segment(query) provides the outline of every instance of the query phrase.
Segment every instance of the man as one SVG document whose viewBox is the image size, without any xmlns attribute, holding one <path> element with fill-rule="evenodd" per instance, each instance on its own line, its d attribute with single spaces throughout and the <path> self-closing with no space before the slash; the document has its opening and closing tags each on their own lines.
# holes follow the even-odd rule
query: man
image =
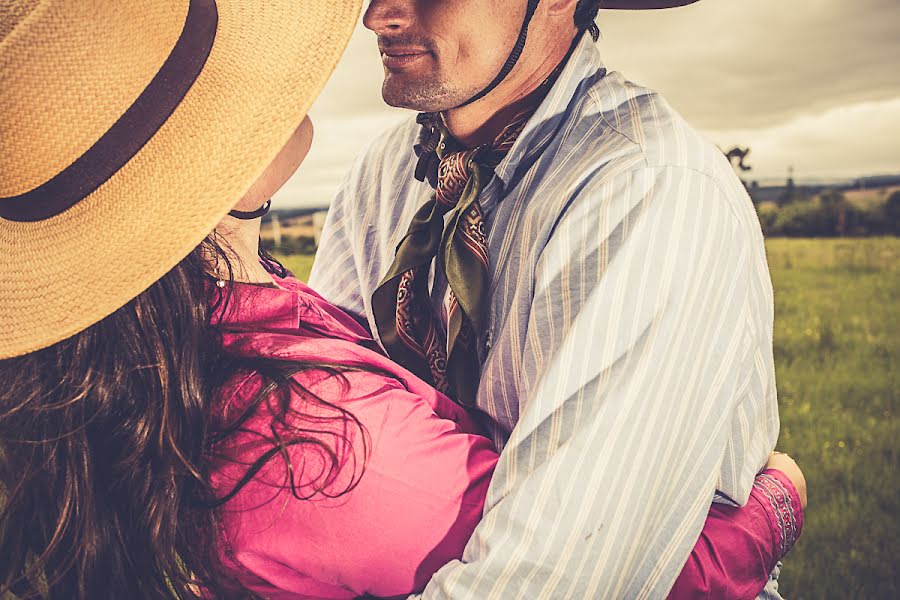
<svg viewBox="0 0 900 600">
<path fill-rule="evenodd" d="M 605 69 L 595 46 L 597 0 L 372 0 L 364 24 L 377 34 L 385 68 L 384 101 L 425 113 L 370 144 L 332 205 L 310 283 L 330 300 L 367 321 L 391 357 L 480 413 L 502 455 L 488 495 L 484 518 L 460 562 L 449 563 L 430 581 L 425 598 L 665 598 L 698 536 L 714 494 L 744 504 L 756 473 L 775 444 L 779 430 L 772 353 L 772 293 L 760 229 L 753 207 L 725 158 L 686 124 L 661 97 Z M 694 0 L 603 2 L 603 8 L 663 8 Z"/>
</svg>

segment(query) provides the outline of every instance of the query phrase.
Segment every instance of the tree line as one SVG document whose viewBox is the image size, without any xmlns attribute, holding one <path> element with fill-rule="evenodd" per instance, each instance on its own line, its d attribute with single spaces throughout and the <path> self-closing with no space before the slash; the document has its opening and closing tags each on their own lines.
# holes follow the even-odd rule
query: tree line
<svg viewBox="0 0 900 600">
<path fill-rule="evenodd" d="M 762 202 L 756 205 L 759 218 L 764 234 L 770 237 L 819 237 L 900 235 L 900 191 L 892 192 L 883 204 L 866 208 L 862 208 L 849 202 L 843 193 L 837 190 L 831 190 L 815 196 L 806 196 L 800 195 L 783 203 Z"/>
</svg>

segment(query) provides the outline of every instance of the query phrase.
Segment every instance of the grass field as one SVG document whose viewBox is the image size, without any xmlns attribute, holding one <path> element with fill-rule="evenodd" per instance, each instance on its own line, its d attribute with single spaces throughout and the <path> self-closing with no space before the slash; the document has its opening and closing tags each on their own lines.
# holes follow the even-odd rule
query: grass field
<svg viewBox="0 0 900 600">
<path fill-rule="evenodd" d="M 900 427 L 897 420 L 900 366 L 900 238 L 871 238 L 831 240 L 774 239 L 767 243 L 776 301 L 775 354 L 782 423 L 780 447 L 795 457 L 808 478 L 810 502 L 804 536 L 786 561 L 781 586 L 788 597 L 800 599 L 837 598 L 900 598 Z"/>
<path fill-rule="evenodd" d="M 866 239 L 772 239 L 767 244 L 776 300 L 775 353 L 782 421 L 780 448 L 796 457 L 808 479 L 810 503 L 803 537 L 785 561 L 780 590 L 790 599 L 900 599 L 900 428 L 897 421 L 900 367 L 900 238 L 870 238 Z M 313 260 L 309 256 L 286 257 L 285 264 L 301 278 L 307 277 Z"/>
<path fill-rule="evenodd" d="M 307 281 L 313 264 L 314 256 L 304 255 L 276 255 L 276 258 L 298 278 L 303 281 Z"/>
</svg>

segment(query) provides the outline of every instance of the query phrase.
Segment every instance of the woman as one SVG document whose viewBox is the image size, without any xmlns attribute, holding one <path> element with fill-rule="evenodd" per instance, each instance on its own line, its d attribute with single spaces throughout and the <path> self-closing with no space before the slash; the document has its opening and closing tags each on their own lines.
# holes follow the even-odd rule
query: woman
<svg viewBox="0 0 900 600">
<path fill-rule="evenodd" d="M 439 567 L 458 557 L 479 519 L 497 454 L 466 412 L 379 353 L 366 330 L 288 274 L 258 248 L 259 219 L 270 197 L 296 169 L 310 146 L 312 130 L 305 113 L 330 74 L 356 22 L 360 1 L 155 0 L 151 2 L 13 0 L 0 9 L 0 347 L 0 595 L 10 590 L 20 598 L 350 598 L 366 594 L 392 597 L 422 589 Z M 756 595 L 769 569 L 790 547 L 802 524 L 802 477 L 788 458 L 774 457 L 745 509 L 715 508 L 673 594 L 683 595 L 727 589 L 730 597 Z"/>
</svg>

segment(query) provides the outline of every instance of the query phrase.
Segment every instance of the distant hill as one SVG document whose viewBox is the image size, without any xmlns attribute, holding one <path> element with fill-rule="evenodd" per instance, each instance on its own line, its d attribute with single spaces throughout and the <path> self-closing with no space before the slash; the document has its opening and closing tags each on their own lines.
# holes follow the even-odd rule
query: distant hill
<svg viewBox="0 0 900 600">
<path fill-rule="evenodd" d="M 832 180 L 812 179 L 797 179 L 794 184 L 796 193 L 806 196 L 815 196 L 831 190 L 845 192 L 849 201 L 859 200 L 861 204 L 867 204 L 873 201 L 873 194 L 882 197 L 900 188 L 900 174 L 885 174 L 851 179 L 836 179 Z M 770 179 L 755 181 L 749 179 L 745 181 L 754 204 L 766 202 L 780 202 L 785 196 L 788 188 L 785 180 L 777 181 Z M 312 207 L 273 209 L 269 215 L 263 217 L 263 225 L 270 222 L 272 214 L 277 214 L 282 223 L 289 223 L 296 219 L 301 219 L 329 209 L 327 205 Z"/>
<path fill-rule="evenodd" d="M 881 175 L 859 178 L 854 181 L 854 186 L 846 189 L 864 189 L 876 187 L 880 188 L 894 186 L 900 186 L 900 174 L 893 175 Z"/>
<path fill-rule="evenodd" d="M 293 219 L 311 216 L 316 213 L 329 210 L 327 206 L 322 206 L 320 207 L 309 207 L 282 209 L 274 209 L 267 215 L 262 218 L 263 225 L 267 223 L 272 219 L 271 215 L 276 214 L 283 221 L 289 221 Z"/>
<path fill-rule="evenodd" d="M 900 174 L 886 174 L 852 179 L 809 179 L 745 181 L 748 192 L 757 210 L 764 233 L 769 236 L 897 235 L 900 231 L 900 217 L 897 212 L 897 199 L 888 200 L 900 190 Z M 314 207 L 275 209 L 263 218 L 261 235 L 268 248 L 285 253 L 312 253 L 318 245 L 328 207 Z"/>
<path fill-rule="evenodd" d="M 849 201 L 863 205 L 868 205 L 884 198 L 892 192 L 900 188 L 900 174 L 892 175 L 878 175 L 846 180 L 840 180 L 828 182 L 813 180 L 796 180 L 793 185 L 793 195 L 798 196 L 817 196 L 829 191 L 839 191 L 844 193 Z M 768 202 L 780 203 L 788 194 L 788 181 L 774 185 L 761 185 L 756 182 L 747 181 L 748 191 L 754 203 L 758 204 Z"/>
</svg>

